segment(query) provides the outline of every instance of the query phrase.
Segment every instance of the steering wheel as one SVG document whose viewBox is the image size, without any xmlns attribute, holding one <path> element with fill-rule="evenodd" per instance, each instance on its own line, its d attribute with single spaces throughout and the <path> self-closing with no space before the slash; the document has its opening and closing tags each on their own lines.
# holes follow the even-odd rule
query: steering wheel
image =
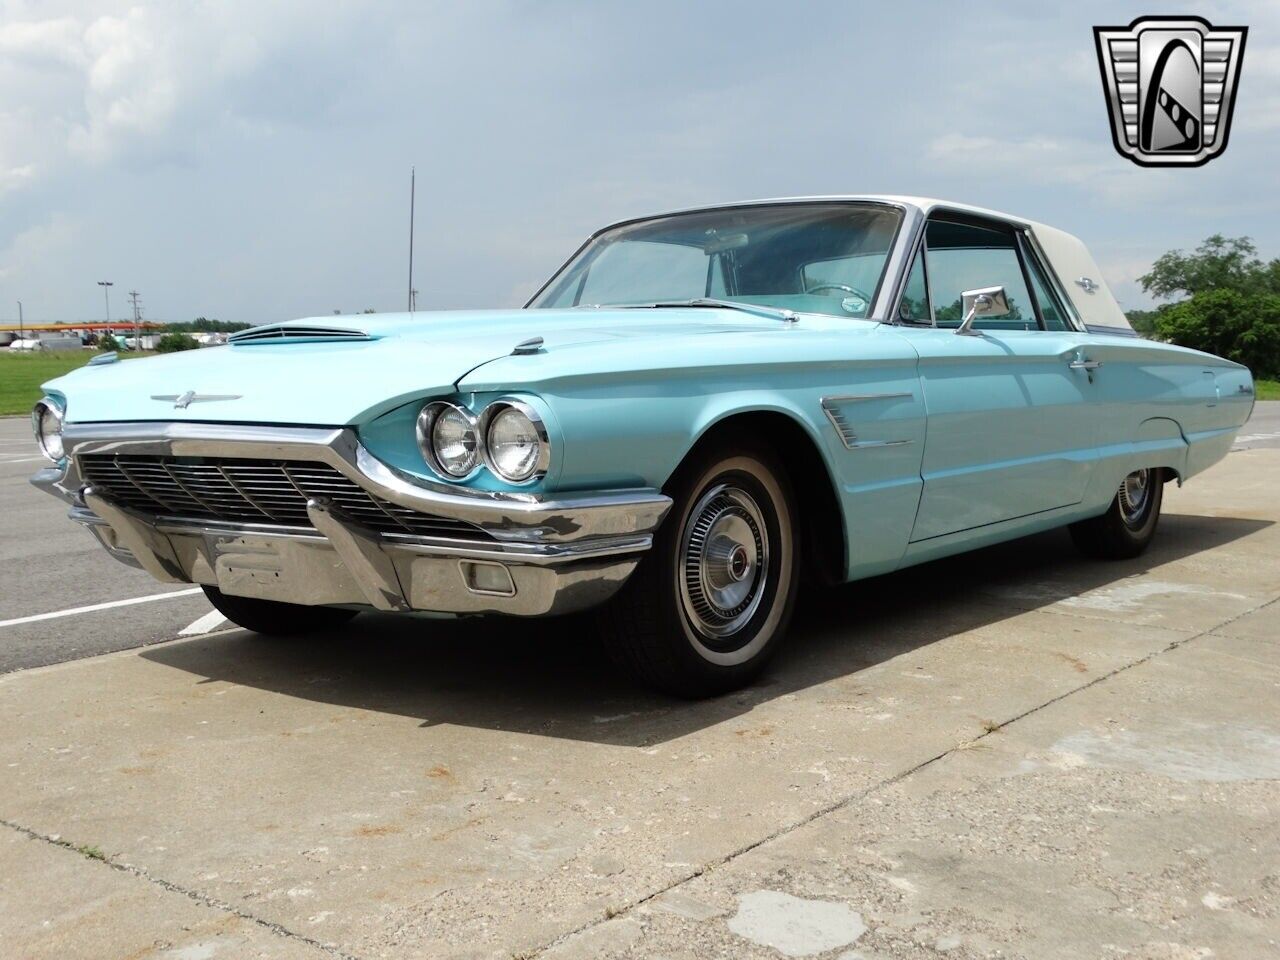
<svg viewBox="0 0 1280 960">
<path fill-rule="evenodd" d="M 850 285 L 834 282 L 823 282 L 806 289 L 806 294 L 814 295 L 823 290 L 833 290 L 848 293 L 861 300 L 864 305 L 863 310 L 868 309 L 871 303 L 871 297 L 864 292 Z"/>
<path fill-rule="evenodd" d="M 870 302 L 870 296 L 864 292 L 852 286 L 846 284 L 833 282 L 828 282 L 824 283 L 820 283 L 806 289 L 806 294 L 816 294 L 822 290 L 837 290 L 853 294 L 859 297 L 865 301 Z"/>
</svg>

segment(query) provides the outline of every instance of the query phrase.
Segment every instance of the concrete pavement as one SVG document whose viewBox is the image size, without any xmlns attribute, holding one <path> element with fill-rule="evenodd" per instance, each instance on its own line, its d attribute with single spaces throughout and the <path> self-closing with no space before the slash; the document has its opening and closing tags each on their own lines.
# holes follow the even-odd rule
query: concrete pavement
<svg viewBox="0 0 1280 960">
<path fill-rule="evenodd" d="M 1168 495 L 1156 547 L 1138 561 L 1105 565 L 1078 559 L 1060 531 L 811 597 L 802 605 L 793 643 L 756 688 L 703 704 L 677 703 L 639 693 L 612 677 L 572 622 L 476 626 L 361 616 L 342 634 L 274 643 L 237 630 L 0 676 L 0 942 L 25 957 L 842 957 L 1261 957 L 1280 953 L 1280 728 L 1276 601 L 1280 596 L 1280 450 L 1250 449 Z"/>
<path fill-rule="evenodd" d="M 0 418 L 0 618 L 2 622 L 85 606 L 174 592 L 175 585 L 158 583 L 142 571 L 127 567 L 107 557 L 91 535 L 66 519 L 66 505 L 30 486 L 27 478 L 47 463 L 37 450 L 27 418 Z M 88 615 L 0 626 L 0 673 L 167 640 L 212 609 L 201 595 L 186 595 L 143 605 L 107 608 Z"/>
</svg>

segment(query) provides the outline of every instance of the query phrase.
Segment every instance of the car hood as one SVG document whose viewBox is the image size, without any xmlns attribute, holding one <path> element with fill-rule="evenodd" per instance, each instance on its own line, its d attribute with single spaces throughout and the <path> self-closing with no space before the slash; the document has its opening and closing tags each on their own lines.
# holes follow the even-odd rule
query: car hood
<svg viewBox="0 0 1280 960">
<path fill-rule="evenodd" d="M 667 308 L 656 310 L 613 309 L 466 311 L 314 318 L 260 328 L 272 335 L 262 339 L 110 364 L 86 366 L 45 385 L 46 390 L 65 398 L 67 423 L 171 420 L 333 426 L 360 423 L 417 398 L 451 393 L 465 374 L 493 359 L 510 355 L 516 345 L 531 337 L 542 337 L 547 351 L 570 345 L 613 342 L 621 346 L 639 340 L 786 329 L 781 322 L 732 310 Z M 195 394 L 184 407 L 175 403 L 187 393 Z"/>
</svg>

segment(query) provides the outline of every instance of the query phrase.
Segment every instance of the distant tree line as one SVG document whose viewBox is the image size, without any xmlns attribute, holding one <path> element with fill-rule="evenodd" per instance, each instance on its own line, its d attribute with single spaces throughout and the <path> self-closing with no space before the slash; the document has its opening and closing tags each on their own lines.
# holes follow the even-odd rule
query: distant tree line
<svg viewBox="0 0 1280 960">
<path fill-rule="evenodd" d="M 238 322 L 221 321 L 214 319 L 208 319 L 204 317 L 198 317 L 194 321 L 170 323 L 164 325 L 165 330 L 171 332 L 234 332 L 250 328 L 250 324 Z"/>
<path fill-rule="evenodd" d="M 1257 377 L 1280 378 L 1280 258 L 1265 262 L 1258 258 L 1256 248 L 1249 237 L 1227 238 L 1217 233 L 1207 239 L 1190 255 L 1174 249 L 1158 258 L 1139 281 L 1145 291 L 1158 299 L 1181 298 L 1149 310 L 1128 311 L 1127 317 L 1135 330 L 1171 342 L 1220 355 L 1248 366 Z"/>
</svg>

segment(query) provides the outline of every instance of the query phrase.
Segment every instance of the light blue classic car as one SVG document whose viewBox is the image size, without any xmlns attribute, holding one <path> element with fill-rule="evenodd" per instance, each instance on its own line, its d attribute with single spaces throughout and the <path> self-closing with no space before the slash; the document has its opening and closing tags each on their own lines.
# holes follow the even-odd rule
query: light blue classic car
<svg viewBox="0 0 1280 960">
<path fill-rule="evenodd" d="M 1255 402 L 1249 370 L 1215 356 L 1135 337 L 1084 245 L 1064 232 L 1019 218 L 931 199 L 871 196 L 760 201 L 626 221 L 596 232 L 521 310 L 310 318 L 236 333 L 226 346 L 125 363 L 97 362 L 48 384 L 33 423 L 51 465 L 32 481 L 63 498 L 112 555 L 165 581 L 198 583 L 230 621 L 266 634 L 331 628 L 363 609 L 536 616 L 600 607 L 605 643 L 648 683 L 679 695 L 709 695 L 748 683 L 784 639 L 800 579 L 834 582 L 863 578 L 1064 524 L 1089 555 L 1133 558 L 1154 537 L 1165 482 L 1182 481 L 1224 457 Z"/>
</svg>

